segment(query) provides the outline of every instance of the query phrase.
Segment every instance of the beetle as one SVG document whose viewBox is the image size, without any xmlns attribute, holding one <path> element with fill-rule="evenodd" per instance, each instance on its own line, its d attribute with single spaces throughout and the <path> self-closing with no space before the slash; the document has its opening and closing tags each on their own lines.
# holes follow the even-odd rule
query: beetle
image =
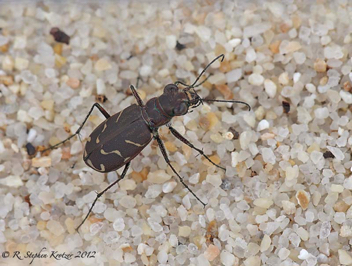
<svg viewBox="0 0 352 266">
<path fill-rule="evenodd" d="M 182 178 L 171 164 L 164 145 L 158 133 L 158 128 L 165 125 L 169 128 L 170 132 L 178 139 L 190 147 L 198 152 L 214 165 L 219 168 L 226 170 L 212 161 L 202 150 L 197 148 L 172 127 L 170 123 L 171 119 L 176 116 L 182 116 L 186 114 L 193 108 L 197 107 L 204 102 L 228 102 L 246 104 L 250 111 L 250 106 L 246 103 L 241 101 L 227 100 L 203 99 L 197 93 L 195 88 L 206 82 L 207 78 L 197 85 L 198 81 L 208 68 L 212 64 L 221 57 L 221 63 L 224 58 L 223 53 L 210 62 L 203 70 L 196 79 L 192 85 L 188 85 L 180 81 L 165 86 L 162 95 L 149 99 L 145 104 L 139 96 L 135 87 L 130 85 L 133 96 L 136 98 L 137 104 L 133 104 L 121 111 L 111 116 L 108 113 L 100 104 L 96 103 L 92 106 L 84 121 L 74 134 L 46 150 L 53 149 L 64 143 L 79 133 L 95 107 L 107 118 L 98 126 L 93 131 L 88 138 L 85 147 L 83 157 L 84 162 L 90 167 L 96 171 L 103 173 L 114 171 L 124 166 L 123 172 L 120 177 L 97 195 L 88 213 L 77 229 L 77 231 L 89 216 L 97 200 L 108 190 L 124 178 L 130 165 L 132 159 L 136 157 L 151 141 L 154 138 L 157 142 L 165 161 L 187 190 L 200 202 L 205 206 L 205 204 L 187 185 Z M 180 84 L 186 87 L 183 90 L 177 86 Z"/>
</svg>

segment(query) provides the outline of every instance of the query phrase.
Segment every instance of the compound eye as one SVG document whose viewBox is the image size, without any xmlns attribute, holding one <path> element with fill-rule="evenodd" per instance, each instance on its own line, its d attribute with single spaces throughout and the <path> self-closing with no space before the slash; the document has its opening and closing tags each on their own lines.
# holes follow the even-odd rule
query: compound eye
<svg viewBox="0 0 352 266">
<path fill-rule="evenodd" d="M 179 91 L 179 88 L 174 84 L 167 84 L 169 85 L 165 86 L 164 91 L 164 93 L 174 93 Z"/>
<path fill-rule="evenodd" d="M 187 104 L 183 103 L 180 103 L 180 105 L 174 108 L 173 111 L 175 116 L 179 116 L 184 115 L 188 112 L 188 109 Z"/>
</svg>

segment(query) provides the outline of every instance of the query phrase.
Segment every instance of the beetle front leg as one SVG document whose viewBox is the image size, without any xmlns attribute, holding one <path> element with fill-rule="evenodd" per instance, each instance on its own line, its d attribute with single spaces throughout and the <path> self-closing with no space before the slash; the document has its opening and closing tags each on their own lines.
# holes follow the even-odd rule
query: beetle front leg
<svg viewBox="0 0 352 266">
<path fill-rule="evenodd" d="M 164 145 L 162 141 L 159 136 L 158 132 L 154 130 L 153 135 L 154 133 L 154 138 L 157 140 L 159 147 L 166 162 L 170 167 L 175 174 L 177 175 L 180 181 L 184 186 L 198 201 L 202 203 L 202 204 L 204 208 L 206 204 L 201 200 L 196 195 L 184 182 L 183 179 L 177 172 L 171 164 L 169 159 Z"/>
<path fill-rule="evenodd" d="M 134 97 L 136 98 L 137 102 L 140 107 L 144 107 L 144 104 L 142 100 L 138 94 L 134 86 L 132 85 L 130 85 L 130 88 Z"/>
<path fill-rule="evenodd" d="M 141 75 L 138 75 L 136 85 L 136 89 L 140 88 L 139 87 L 139 83 L 141 79 L 143 81 L 140 76 Z"/>
<path fill-rule="evenodd" d="M 225 171 L 226 171 L 226 169 L 215 163 L 206 155 L 204 153 L 202 150 L 197 148 L 185 138 L 177 131 L 172 126 L 168 126 L 169 129 L 172 134 L 181 141 L 193 149 L 197 151 L 203 156 L 211 163 L 215 166 Z"/>
<path fill-rule="evenodd" d="M 90 110 L 85 119 L 81 125 L 74 134 L 70 136 L 66 139 L 42 151 L 43 152 L 44 152 L 48 150 L 57 148 L 59 146 L 72 138 L 76 135 L 79 134 L 82 128 L 86 122 L 88 118 L 91 114 L 95 106 L 99 111 L 104 115 L 106 119 L 110 117 L 110 116 L 104 108 L 98 103 L 94 103 Z"/>
<path fill-rule="evenodd" d="M 125 166 L 125 167 L 121 175 L 121 177 L 111 184 L 109 186 L 99 193 L 98 193 L 89 210 L 87 215 L 86 215 L 84 219 L 77 228 L 76 230 L 78 231 L 81 226 L 82 226 L 89 216 L 97 201 L 105 192 L 115 185 L 124 178 L 127 172 L 130 165 L 130 162 L 128 162 Z"/>
</svg>

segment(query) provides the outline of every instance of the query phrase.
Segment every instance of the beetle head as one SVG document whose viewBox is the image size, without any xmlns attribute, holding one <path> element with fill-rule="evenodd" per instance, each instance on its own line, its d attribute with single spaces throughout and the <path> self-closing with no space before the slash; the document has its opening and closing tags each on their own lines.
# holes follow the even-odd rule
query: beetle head
<svg viewBox="0 0 352 266">
<path fill-rule="evenodd" d="M 159 101 L 161 105 L 164 112 L 171 117 L 176 116 L 181 116 L 186 114 L 189 110 L 189 108 L 195 108 L 204 102 L 216 102 L 239 103 L 244 104 L 251 110 L 250 106 L 246 103 L 241 101 L 231 100 L 225 100 L 205 99 L 201 98 L 196 92 L 195 88 L 200 86 L 207 80 L 209 76 L 197 85 L 197 83 L 200 78 L 205 72 L 216 60 L 221 59 L 221 63 L 224 58 L 223 53 L 210 62 L 197 77 L 193 84 L 189 85 L 186 84 L 181 81 L 176 81 L 175 84 L 169 84 L 165 86 L 163 94 L 159 97 Z M 178 83 L 186 87 L 183 89 L 178 89 Z"/>
<path fill-rule="evenodd" d="M 189 96 L 182 90 L 177 87 L 177 85 L 173 84 L 168 84 L 164 89 L 163 93 L 160 97 L 160 104 L 161 104 L 164 111 L 170 116 L 180 116 L 185 115 L 188 111 L 189 107 L 192 105 L 190 101 Z"/>
<path fill-rule="evenodd" d="M 189 108 L 194 108 L 198 106 L 203 102 L 202 99 L 193 88 L 188 87 L 184 89 L 179 89 L 177 85 L 173 84 L 168 84 L 164 89 L 163 94 L 161 98 L 162 103 L 167 101 L 166 107 L 164 103 L 163 107 L 164 111 L 171 116 L 181 116 L 186 114 L 189 110 Z"/>
</svg>

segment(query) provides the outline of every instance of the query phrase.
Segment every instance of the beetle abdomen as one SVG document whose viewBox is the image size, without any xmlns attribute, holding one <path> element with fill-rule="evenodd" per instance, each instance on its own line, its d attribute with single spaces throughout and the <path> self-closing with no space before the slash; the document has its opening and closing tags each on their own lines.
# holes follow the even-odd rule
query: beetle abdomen
<svg viewBox="0 0 352 266">
<path fill-rule="evenodd" d="M 84 160 L 88 166 L 99 172 L 110 172 L 118 169 L 130 161 L 135 157 L 148 145 L 152 138 L 152 135 L 147 125 L 142 118 L 140 107 L 136 105 L 131 105 L 122 111 L 112 116 L 100 124 L 91 134 L 86 144 L 84 156 Z"/>
</svg>

